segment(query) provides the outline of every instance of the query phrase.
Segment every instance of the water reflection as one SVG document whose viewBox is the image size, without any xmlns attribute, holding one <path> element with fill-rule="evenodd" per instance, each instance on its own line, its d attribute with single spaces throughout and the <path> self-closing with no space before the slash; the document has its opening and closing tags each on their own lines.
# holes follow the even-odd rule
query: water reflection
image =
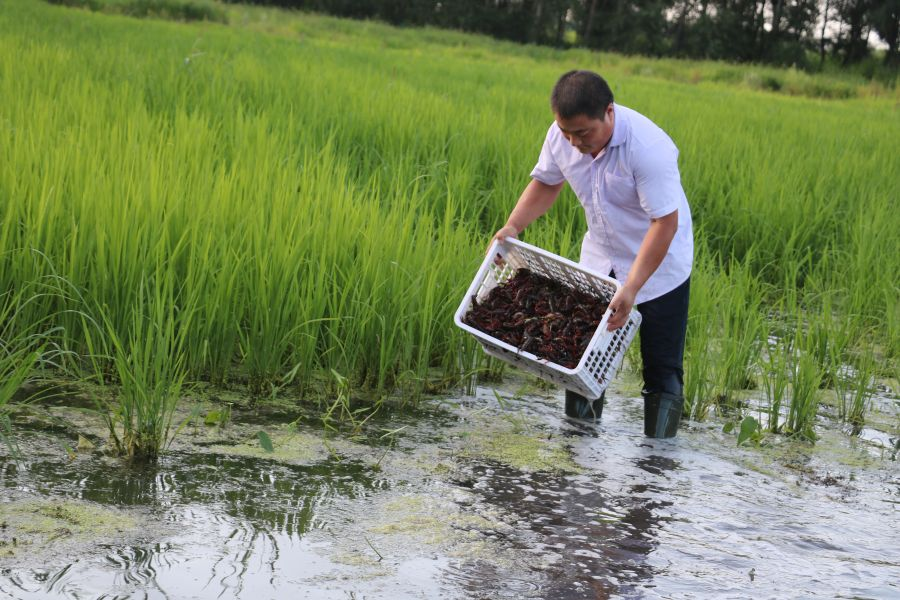
<svg viewBox="0 0 900 600">
<path fill-rule="evenodd" d="M 653 475 L 668 477 L 668 474 L 681 469 L 680 462 L 674 459 L 654 454 L 645 457 L 639 458 L 634 461 L 637 467 Z"/>
<path fill-rule="evenodd" d="M 603 473 L 587 475 L 563 475 L 545 472 L 527 473 L 496 463 L 485 463 L 473 465 L 472 475 L 476 482 L 473 486 L 484 502 L 501 507 L 515 507 L 522 526 L 530 529 L 536 536 L 517 535 L 507 541 L 511 546 L 521 550 L 556 555 L 557 561 L 542 574 L 541 589 L 532 594 L 520 589 L 518 597 L 531 597 L 567 599 L 605 598 L 635 590 L 638 583 L 649 581 L 654 575 L 654 568 L 645 560 L 658 544 L 657 533 L 667 520 L 666 511 L 674 502 L 659 498 L 660 488 L 646 484 L 634 484 L 624 493 L 613 486 L 608 490 Z M 471 565 L 463 565 L 455 576 L 473 595 L 485 593 L 485 584 L 505 581 L 490 565 L 478 564 L 474 576 Z M 681 467 L 677 460 L 652 455 L 636 461 L 639 468 L 656 476 Z M 506 590 L 496 584 L 492 592 L 503 598 Z"/>
<path fill-rule="evenodd" d="M 253 458 L 235 458 L 212 454 L 171 454 L 156 465 L 128 466 L 117 462 L 92 464 L 90 470 L 82 472 L 77 463 L 62 463 L 56 460 L 36 461 L 27 464 L 28 481 L 41 493 L 50 496 L 62 496 L 122 507 L 150 506 L 156 509 L 166 509 L 181 505 L 214 505 L 236 520 L 247 521 L 257 528 L 292 535 L 301 535 L 315 525 L 316 508 L 329 498 L 342 497 L 353 498 L 386 485 L 383 480 L 375 478 L 367 467 L 361 463 L 330 459 L 308 466 L 287 465 Z M 0 476 L 4 485 L 13 486 L 22 484 L 13 463 L 0 464 Z"/>
<path fill-rule="evenodd" d="M 283 557 L 295 564 L 302 564 L 309 551 L 297 542 L 311 530 L 320 526 L 317 516 L 323 506 L 362 497 L 388 484 L 362 463 L 331 458 L 312 465 L 290 465 L 260 459 L 209 454 L 171 453 L 154 465 L 129 466 L 119 461 L 106 461 L 85 457 L 73 461 L 63 460 L 48 448 L 46 434 L 24 434 L 32 453 L 19 464 L 0 456 L 0 488 L 31 493 L 45 498 L 86 500 L 103 506 L 146 508 L 171 529 L 138 532 L 148 543 L 109 544 L 97 548 L 106 551 L 83 562 L 74 556 L 60 568 L 7 571 L 0 574 L 0 598 L 157 598 L 184 597 L 180 590 L 196 588 L 197 597 L 256 597 L 258 593 L 245 591 L 250 581 L 252 590 L 268 589 L 276 576 L 284 577 Z M 334 506 L 328 513 L 334 518 Z"/>
</svg>

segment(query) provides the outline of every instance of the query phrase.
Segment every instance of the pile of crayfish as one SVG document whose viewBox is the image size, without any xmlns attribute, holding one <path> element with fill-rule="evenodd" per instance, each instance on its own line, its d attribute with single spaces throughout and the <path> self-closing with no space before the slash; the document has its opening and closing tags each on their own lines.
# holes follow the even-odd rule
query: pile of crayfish
<svg viewBox="0 0 900 600">
<path fill-rule="evenodd" d="M 576 368 L 609 305 L 606 301 L 525 269 L 519 269 L 512 278 L 492 289 L 480 304 L 473 295 L 470 309 L 463 319 L 464 323 L 511 345 L 567 368 Z"/>
</svg>

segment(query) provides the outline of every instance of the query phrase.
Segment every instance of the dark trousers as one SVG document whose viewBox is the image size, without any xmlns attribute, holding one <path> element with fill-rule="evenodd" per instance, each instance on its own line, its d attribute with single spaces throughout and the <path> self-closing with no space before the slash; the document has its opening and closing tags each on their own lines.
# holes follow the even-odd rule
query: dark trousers
<svg viewBox="0 0 900 600">
<path fill-rule="evenodd" d="M 686 281 L 673 290 L 655 299 L 637 305 L 637 309 L 642 316 L 642 322 L 639 329 L 640 347 L 643 368 L 644 392 L 649 393 L 665 392 L 681 396 L 683 392 L 683 362 L 688 313 L 690 277 Z"/>
</svg>

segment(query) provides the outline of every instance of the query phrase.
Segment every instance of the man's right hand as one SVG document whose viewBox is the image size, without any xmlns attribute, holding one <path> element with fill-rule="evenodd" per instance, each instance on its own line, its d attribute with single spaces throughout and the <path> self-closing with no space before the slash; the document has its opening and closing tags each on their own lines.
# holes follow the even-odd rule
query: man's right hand
<svg viewBox="0 0 900 600">
<path fill-rule="evenodd" d="M 490 248 L 494 241 L 503 241 L 507 238 L 517 238 L 518 231 L 513 225 L 506 225 L 496 232 L 485 251 L 486 255 L 490 250 Z M 494 262 L 497 262 L 496 257 Z"/>
<path fill-rule="evenodd" d="M 499 241 L 504 241 L 508 237 L 517 238 L 519 231 L 513 226 L 507 224 L 495 233 L 492 239 L 491 243 L 496 240 Z"/>
<path fill-rule="evenodd" d="M 510 225 L 506 225 L 497 231 L 493 237 L 485 250 L 486 255 L 489 252 L 490 248 L 494 241 L 504 241 L 507 237 L 516 238 L 519 232 L 514 226 Z"/>
</svg>

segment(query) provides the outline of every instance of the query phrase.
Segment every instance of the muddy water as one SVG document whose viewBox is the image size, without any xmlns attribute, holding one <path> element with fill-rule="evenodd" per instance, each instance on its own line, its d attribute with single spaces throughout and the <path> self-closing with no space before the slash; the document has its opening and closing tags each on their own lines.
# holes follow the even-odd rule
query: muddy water
<svg viewBox="0 0 900 600">
<path fill-rule="evenodd" d="M 294 414 L 236 413 L 226 426 L 189 425 L 157 466 L 134 468 L 102 455 L 103 427 L 89 412 L 47 405 L 16 415 L 20 460 L 13 460 L 5 447 L 0 462 L 0 598 L 597 598 L 900 597 L 900 471 L 897 467 L 897 400 L 883 393 L 867 437 L 851 438 L 824 421 L 819 429 L 823 437 L 815 447 L 778 441 L 765 448 L 739 448 L 717 423 L 687 427 L 672 441 L 648 440 L 641 434 L 641 401 L 628 387 L 616 389 L 598 426 L 564 419 L 559 393 L 500 389 L 501 405 L 490 387 L 471 397 L 435 399 L 416 411 L 388 411 L 362 431 L 324 437 L 313 417 Z M 273 438 L 275 453 L 263 451 L 255 434 L 262 428 Z"/>
</svg>

